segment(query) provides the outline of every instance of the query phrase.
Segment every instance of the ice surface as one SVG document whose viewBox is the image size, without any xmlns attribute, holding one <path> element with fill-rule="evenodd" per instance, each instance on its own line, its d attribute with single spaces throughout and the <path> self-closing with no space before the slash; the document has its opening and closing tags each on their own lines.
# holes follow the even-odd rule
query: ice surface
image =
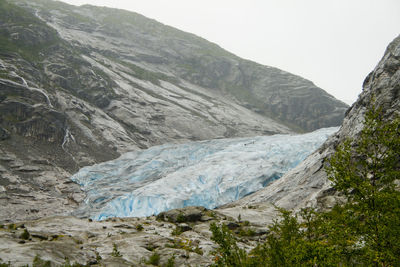
<svg viewBox="0 0 400 267">
<path fill-rule="evenodd" d="M 157 214 L 166 210 L 194 205 L 203 206 L 207 208 L 213 208 L 239 199 L 266 186 L 297 165 L 326 140 L 328 136 L 336 132 L 338 127 L 321 129 L 311 133 L 300 135 L 278 135 L 247 138 L 221 139 L 174 145 L 170 144 L 152 147 L 146 150 L 127 153 L 115 160 L 83 168 L 70 178 L 78 183 L 87 194 L 86 202 L 76 211 L 77 215 L 88 216 L 99 221 L 109 217 L 146 216 Z"/>
</svg>

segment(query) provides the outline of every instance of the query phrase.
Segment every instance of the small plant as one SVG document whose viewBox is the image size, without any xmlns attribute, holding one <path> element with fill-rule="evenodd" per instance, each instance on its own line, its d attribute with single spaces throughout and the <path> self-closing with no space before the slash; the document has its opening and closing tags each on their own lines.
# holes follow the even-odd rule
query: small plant
<svg viewBox="0 0 400 267">
<path fill-rule="evenodd" d="M 116 257 L 122 257 L 122 256 L 119 250 L 118 249 L 117 245 L 114 243 L 113 244 L 113 250 L 111 254 L 111 256 Z"/>
<path fill-rule="evenodd" d="M 175 265 L 175 255 L 172 255 L 168 260 L 165 266 L 166 267 L 174 267 Z"/>
<path fill-rule="evenodd" d="M 15 230 L 16 229 L 16 225 L 14 224 L 9 224 L 8 227 L 9 230 Z"/>
<path fill-rule="evenodd" d="M 186 220 L 186 219 L 183 213 L 180 213 L 177 217 L 176 221 L 179 223 L 185 222 Z"/>
<path fill-rule="evenodd" d="M 141 224 L 137 224 L 136 226 L 136 230 L 140 232 L 141 230 L 142 232 L 144 228 Z"/>
<path fill-rule="evenodd" d="M 50 261 L 46 261 L 40 258 L 40 256 L 36 255 L 33 261 L 32 266 L 35 267 L 51 267 L 51 263 Z"/>
<path fill-rule="evenodd" d="M 213 218 L 216 218 L 217 217 L 216 212 L 212 211 L 209 211 L 207 212 L 208 216 L 209 216 Z"/>
<path fill-rule="evenodd" d="M 96 250 L 95 249 L 96 261 L 99 262 L 102 260 L 102 257 L 101 257 L 99 252 Z"/>
<path fill-rule="evenodd" d="M 6 263 L 2 262 L 2 260 L 0 257 L 0 267 L 10 267 L 11 265 L 11 263 L 10 262 Z"/>
<path fill-rule="evenodd" d="M 203 255 L 203 250 L 198 246 L 196 246 L 193 251 L 194 252 L 200 255 Z"/>
<path fill-rule="evenodd" d="M 177 226 L 176 226 L 174 230 L 173 230 L 171 234 L 175 236 L 182 234 L 181 228 Z"/>
<path fill-rule="evenodd" d="M 238 234 L 241 236 L 254 236 L 256 234 L 254 230 L 250 228 L 246 230 L 247 229 L 243 229 L 241 228 Z"/>
<path fill-rule="evenodd" d="M 20 236 L 21 239 L 28 240 L 30 238 L 30 234 L 26 228 L 25 227 L 24 231 Z"/>
<path fill-rule="evenodd" d="M 152 244 L 148 244 L 145 248 L 149 251 L 154 251 L 157 247 Z"/>
<path fill-rule="evenodd" d="M 72 239 L 74 240 L 76 244 L 81 245 L 79 244 L 83 244 L 83 241 L 79 239 Z"/>
<path fill-rule="evenodd" d="M 237 219 L 240 224 L 241 221 L 241 214 L 239 214 Z"/>
<path fill-rule="evenodd" d="M 160 255 L 156 252 L 154 252 L 149 258 L 147 262 L 145 263 L 150 264 L 155 266 L 159 266 L 160 259 Z"/>
</svg>

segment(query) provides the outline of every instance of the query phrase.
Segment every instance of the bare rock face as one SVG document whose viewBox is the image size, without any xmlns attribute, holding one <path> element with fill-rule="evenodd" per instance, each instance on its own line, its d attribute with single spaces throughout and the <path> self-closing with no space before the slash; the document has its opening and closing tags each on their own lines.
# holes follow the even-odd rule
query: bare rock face
<svg viewBox="0 0 400 267">
<path fill-rule="evenodd" d="M 340 197 L 335 194 L 335 190 L 331 186 L 324 169 L 326 159 L 335 152 L 336 146 L 346 138 L 356 138 L 363 127 L 363 123 L 365 111 L 374 103 L 376 107 L 381 107 L 388 121 L 395 114 L 400 115 L 400 35 L 389 44 L 389 45 L 383 57 L 377 66 L 366 78 L 363 85 L 363 90 L 358 99 L 347 112 L 343 123 L 340 129 L 335 135 L 328 139 L 322 147 L 312 154 L 303 162 L 286 174 L 280 179 L 256 193 L 220 209 L 220 211 L 229 215 L 234 216 L 240 213 L 247 214 L 249 210 L 245 208 L 249 206 L 256 206 L 261 203 L 272 203 L 280 207 L 291 209 L 296 209 L 308 206 L 314 206 L 322 209 L 332 207 L 336 201 L 341 201 Z M 256 219 L 270 221 L 271 217 L 268 211 L 275 209 L 271 206 L 267 207 L 259 214 L 265 213 L 266 217 Z M 248 216 L 248 220 L 252 220 L 252 216 Z"/>
</svg>

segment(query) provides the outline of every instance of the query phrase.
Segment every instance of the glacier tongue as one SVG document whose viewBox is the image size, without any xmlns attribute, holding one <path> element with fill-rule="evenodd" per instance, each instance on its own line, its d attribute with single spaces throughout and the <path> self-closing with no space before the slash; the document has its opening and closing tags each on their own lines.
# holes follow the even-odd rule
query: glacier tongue
<svg viewBox="0 0 400 267">
<path fill-rule="evenodd" d="M 212 208 L 234 201 L 260 189 L 280 177 L 303 160 L 326 140 L 328 136 L 337 131 L 338 127 L 319 129 L 311 133 L 300 135 L 279 135 L 229 139 L 221 139 L 174 145 L 170 144 L 152 147 L 146 150 L 127 153 L 115 160 L 83 168 L 70 179 L 77 182 L 87 194 L 87 198 L 76 212 L 77 216 L 88 216 L 99 221 L 108 217 L 149 216 L 170 209 L 196 205 Z"/>
</svg>

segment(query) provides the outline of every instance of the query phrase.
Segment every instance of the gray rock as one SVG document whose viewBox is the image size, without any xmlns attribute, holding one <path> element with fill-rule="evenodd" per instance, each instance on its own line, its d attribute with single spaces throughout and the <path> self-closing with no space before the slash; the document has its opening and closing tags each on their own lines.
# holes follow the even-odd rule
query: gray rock
<svg viewBox="0 0 400 267">
<path fill-rule="evenodd" d="M 184 223 L 181 223 L 177 225 L 177 228 L 182 232 L 184 232 L 192 230 L 192 226 L 191 228 L 188 224 Z"/>
<path fill-rule="evenodd" d="M 204 212 L 208 210 L 205 207 L 189 206 L 179 209 L 175 209 L 164 212 L 162 212 L 157 215 L 157 219 L 176 223 L 176 222 L 180 223 L 185 222 L 194 222 L 199 221 L 202 219 Z"/>
<path fill-rule="evenodd" d="M 5 129 L 1 127 L 0 128 L 0 141 L 8 139 L 10 137 L 10 133 Z"/>
</svg>

